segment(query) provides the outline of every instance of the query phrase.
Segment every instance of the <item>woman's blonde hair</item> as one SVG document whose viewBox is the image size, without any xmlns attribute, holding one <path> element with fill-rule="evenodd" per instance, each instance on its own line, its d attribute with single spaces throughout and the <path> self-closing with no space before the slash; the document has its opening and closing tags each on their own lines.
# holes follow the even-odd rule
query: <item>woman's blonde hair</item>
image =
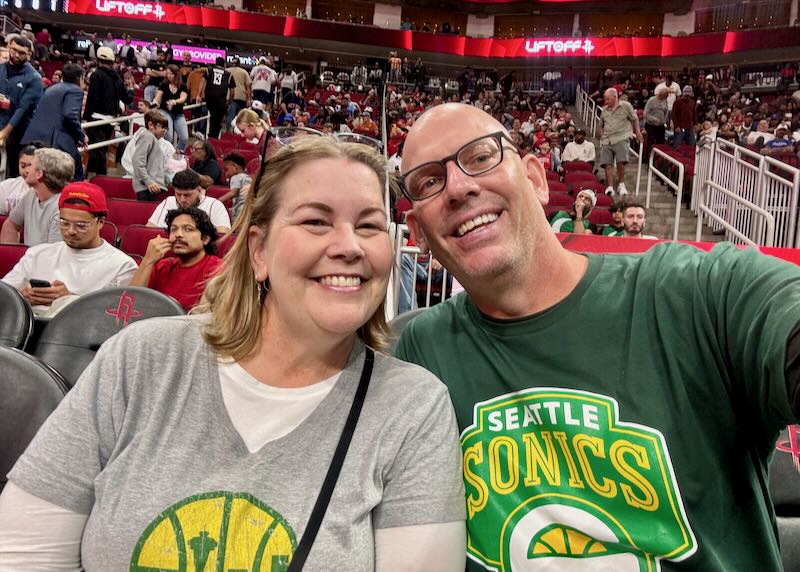
<svg viewBox="0 0 800 572">
<path fill-rule="evenodd" d="M 236 116 L 233 124 L 238 126 L 241 123 L 260 125 L 264 126 L 266 124 L 259 115 L 254 111 L 250 109 L 245 108 L 238 112 Z"/>
<path fill-rule="evenodd" d="M 377 175 L 380 184 L 379 191 L 386 187 L 387 175 L 386 161 L 377 151 L 363 144 L 339 142 L 331 137 L 306 136 L 282 148 L 269 159 L 263 171 L 253 184 L 233 229 L 238 235 L 233 246 L 226 256 L 223 271 L 208 283 L 198 311 L 210 313 L 211 317 L 204 331 L 205 339 L 220 355 L 241 359 L 253 353 L 260 342 L 263 300 L 252 269 L 248 237 L 248 230 L 252 225 L 261 228 L 268 234 L 275 215 L 279 208 L 283 182 L 294 169 L 315 160 L 340 158 L 365 165 Z M 389 330 L 385 320 L 385 299 L 367 322 L 356 333 L 365 343 L 376 349 L 385 349 Z"/>
</svg>

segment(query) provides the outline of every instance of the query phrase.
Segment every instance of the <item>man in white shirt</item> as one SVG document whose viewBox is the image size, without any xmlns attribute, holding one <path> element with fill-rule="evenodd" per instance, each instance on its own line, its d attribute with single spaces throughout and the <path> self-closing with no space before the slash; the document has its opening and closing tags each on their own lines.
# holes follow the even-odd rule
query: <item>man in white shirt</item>
<svg viewBox="0 0 800 572">
<path fill-rule="evenodd" d="M 623 237 L 650 239 L 659 239 L 656 236 L 643 234 L 646 224 L 646 209 L 641 203 L 634 201 L 628 201 L 625 205 L 623 211 Z"/>
<path fill-rule="evenodd" d="M 100 235 L 107 213 L 105 194 L 100 187 L 85 181 L 66 185 L 58 197 L 58 220 L 63 242 L 43 244 L 28 249 L 22 258 L 2 280 L 18 289 L 39 316 L 52 316 L 76 297 L 107 287 L 128 284 L 137 269 L 137 265 L 133 259 L 103 240 Z"/>
<path fill-rule="evenodd" d="M 666 75 L 664 81 L 655 87 L 654 93 L 657 93 L 664 88 L 668 91 L 667 100 L 666 100 L 668 112 L 671 112 L 674 104 L 678 97 L 680 97 L 682 92 L 680 87 L 673 79 L 671 75 Z"/>
<path fill-rule="evenodd" d="M 264 56 L 259 58 L 259 64 L 254 66 L 250 73 L 252 81 L 252 91 L 253 99 L 259 101 L 264 104 L 273 104 L 273 86 L 277 79 L 277 74 L 268 64 L 268 59 Z"/>
<path fill-rule="evenodd" d="M 205 195 L 204 191 L 200 183 L 200 176 L 190 168 L 175 174 L 172 183 L 174 190 L 174 196 L 169 196 L 158 205 L 148 221 L 146 226 L 165 228 L 167 213 L 171 210 L 181 208 L 196 207 L 206 212 L 220 235 L 230 233 L 231 227 L 230 217 L 226 208 L 219 200 Z"/>
<path fill-rule="evenodd" d="M 565 147 L 561 157 L 561 163 L 568 162 L 579 161 L 588 163 L 594 165 L 596 154 L 594 143 L 585 140 L 586 132 L 582 129 L 577 129 L 575 133 L 574 141 L 569 142 Z"/>
<path fill-rule="evenodd" d="M 33 158 L 36 147 L 32 145 L 28 145 L 21 150 L 18 163 L 20 176 L 6 179 L 0 182 L 0 214 L 6 215 L 10 213 L 14 208 L 24 197 L 27 193 L 31 192 L 31 187 L 26 183 L 25 179 L 33 162 Z"/>
</svg>

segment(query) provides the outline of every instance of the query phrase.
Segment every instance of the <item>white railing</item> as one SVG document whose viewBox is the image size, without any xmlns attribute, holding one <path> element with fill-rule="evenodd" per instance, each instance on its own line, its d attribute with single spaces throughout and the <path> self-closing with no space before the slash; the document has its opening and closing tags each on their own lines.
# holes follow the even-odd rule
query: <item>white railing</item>
<svg viewBox="0 0 800 572">
<path fill-rule="evenodd" d="M 731 199 L 730 195 L 718 189 L 724 189 L 770 213 L 775 220 L 774 247 L 800 247 L 797 219 L 798 196 L 800 192 L 800 170 L 771 157 L 721 139 L 700 146 L 696 153 L 692 205 L 696 213 L 715 231 L 725 231 L 726 238 L 734 242 L 742 242 L 740 234 L 762 245 L 767 238 L 763 219 L 754 215 L 754 211 L 742 202 Z M 714 183 L 704 196 L 706 210 L 699 210 L 698 196 L 706 191 L 708 181 Z M 730 227 L 738 230 L 732 233 Z"/>
<path fill-rule="evenodd" d="M 417 297 L 416 287 L 417 281 L 417 269 L 423 265 L 420 261 L 420 257 L 427 257 L 426 271 L 427 279 L 425 293 L 425 302 L 423 307 L 430 307 L 434 288 L 433 275 L 433 256 L 431 252 L 422 252 L 417 246 L 408 246 L 403 243 L 408 235 L 408 227 L 404 224 L 396 224 L 395 243 L 395 256 L 394 273 L 390 285 L 391 296 L 387 296 L 387 305 L 390 298 L 392 302 L 391 313 L 392 317 L 398 316 L 402 284 L 404 272 L 410 271 L 412 275 L 404 277 L 410 286 L 410 291 L 405 293 L 414 302 Z M 448 288 L 449 274 L 446 269 L 442 266 L 441 285 L 441 292 L 442 302 L 449 297 Z M 412 264 L 403 264 L 404 256 L 410 257 Z M 412 308 L 416 306 L 412 302 Z"/>
<path fill-rule="evenodd" d="M 697 207 L 700 213 L 713 220 L 730 235 L 734 237 L 736 241 L 755 247 L 759 246 L 774 247 L 775 231 L 775 220 L 772 214 L 746 199 L 710 180 L 706 180 L 701 189 L 697 201 Z M 754 240 L 714 211 L 711 207 L 707 205 L 705 199 L 706 189 L 711 189 L 716 193 L 725 197 L 739 205 L 741 209 L 745 209 L 754 215 L 760 215 L 764 229 L 764 237 L 762 242 Z M 696 240 L 700 241 L 702 236 L 703 216 L 697 216 Z"/>
<path fill-rule="evenodd" d="M 678 241 L 680 216 L 684 185 L 685 169 L 683 164 L 659 149 L 652 147 L 648 165 L 649 169 L 647 187 L 645 206 L 649 209 L 653 175 L 657 177 L 667 186 L 673 189 L 677 196 L 675 209 L 673 235 L 672 240 Z M 654 161 L 655 157 L 661 157 L 667 162 L 678 168 L 678 175 L 677 182 L 672 181 L 670 178 L 654 167 Z"/>
<path fill-rule="evenodd" d="M 208 139 L 210 126 L 210 113 L 207 111 L 205 115 L 201 115 L 200 117 L 194 118 L 186 121 L 187 126 L 190 125 L 205 122 L 205 127 L 204 131 L 205 139 Z M 200 109 L 204 107 L 206 103 L 202 102 L 188 105 L 184 107 L 184 110 Z"/>
</svg>

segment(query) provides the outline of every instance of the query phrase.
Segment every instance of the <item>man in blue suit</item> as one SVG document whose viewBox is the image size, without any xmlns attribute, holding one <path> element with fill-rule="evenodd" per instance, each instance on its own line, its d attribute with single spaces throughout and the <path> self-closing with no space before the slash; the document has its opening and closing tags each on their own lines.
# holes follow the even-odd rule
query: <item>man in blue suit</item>
<svg viewBox="0 0 800 572">
<path fill-rule="evenodd" d="M 53 85 L 45 91 L 41 100 L 22 140 L 23 145 L 36 141 L 41 141 L 47 146 L 64 151 L 74 158 L 75 164 L 75 181 L 83 180 L 84 173 L 78 145 L 87 142 L 86 136 L 81 128 L 80 118 L 84 93 L 80 85 L 84 74 L 83 69 L 76 64 L 66 63 L 62 72 L 62 81 Z"/>
</svg>

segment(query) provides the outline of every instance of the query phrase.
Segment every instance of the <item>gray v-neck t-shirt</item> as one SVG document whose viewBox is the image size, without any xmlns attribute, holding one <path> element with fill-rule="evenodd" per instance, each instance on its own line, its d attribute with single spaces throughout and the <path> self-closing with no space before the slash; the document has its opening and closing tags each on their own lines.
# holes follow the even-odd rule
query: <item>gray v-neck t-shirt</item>
<svg viewBox="0 0 800 572">
<path fill-rule="evenodd" d="M 59 506 L 89 515 L 82 541 L 82 561 L 86 571 L 133 571 L 284 570 L 301 537 L 324 478 L 354 396 L 364 360 L 364 345 L 357 343 L 339 380 L 310 416 L 295 429 L 251 454 L 233 425 L 222 398 L 215 354 L 200 336 L 202 320 L 196 317 L 155 318 L 135 323 L 104 344 L 94 360 L 9 474 L 9 479 L 28 492 Z M 465 518 L 460 449 L 452 406 L 445 386 L 425 370 L 378 353 L 364 407 L 330 504 L 305 570 L 374 570 L 374 529 L 458 521 Z"/>
</svg>

